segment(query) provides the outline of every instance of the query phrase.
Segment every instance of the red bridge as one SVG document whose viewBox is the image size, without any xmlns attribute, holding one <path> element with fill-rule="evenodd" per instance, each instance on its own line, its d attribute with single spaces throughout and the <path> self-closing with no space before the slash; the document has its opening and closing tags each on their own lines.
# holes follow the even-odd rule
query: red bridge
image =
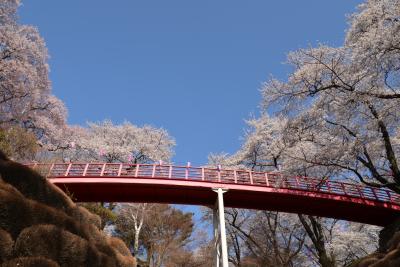
<svg viewBox="0 0 400 267">
<path fill-rule="evenodd" d="M 324 180 L 298 176 L 288 176 L 278 173 L 258 172 L 243 170 L 152 164 L 98 163 L 58 163 L 56 164 L 31 164 L 30 166 L 47 176 L 51 182 L 72 194 L 76 201 L 88 202 L 95 201 L 118 202 L 144 202 L 186 204 L 210 206 L 214 206 L 216 199 L 216 195 L 211 189 L 220 188 L 228 190 L 224 195 L 225 207 L 230 207 L 299 213 L 347 220 L 382 226 L 387 225 L 400 215 L 400 195 L 386 189 L 381 189 L 331 180 Z"/>
</svg>

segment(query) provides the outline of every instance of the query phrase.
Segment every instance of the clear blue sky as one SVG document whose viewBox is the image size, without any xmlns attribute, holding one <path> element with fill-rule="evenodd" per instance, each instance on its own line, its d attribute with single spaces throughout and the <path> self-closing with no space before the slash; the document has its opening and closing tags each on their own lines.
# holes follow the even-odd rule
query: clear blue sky
<svg viewBox="0 0 400 267">
<path fill-rule="evenodd" d="M 289 69 L 283 63 L 289 51 L 321 42 L 336 46 L 342 44 L 346 25 L 346 15 L 354 11 L 360 0 L 307 0 L 301 1 L 277 0 L 273 1 L 259 0 L 244 1 L 232 0 L 213 0 L 192 1 L 188 0 L 144 1 L 122 0 L 118 1 L 92 0 L 73 0 L 65 1 L 43 0 L 37 1 L 25 0 L 20 10 L 21 23 L 36 25 L 46 41 L 50 56 L 51 77 L 54 93 L 65 102 L 69 110 L 69 123 L 77 124 L 109 118 L 118 123 L 127 120 L 139 125 L 148 124 L 166 128 L 177 142 L 175 162 L 190 161 L 195 164 L 205 163 L 210 152 L 234 152 L 239 148 L 245 125 L 244 120 L 252 113 L 257 113 L 260 100 L 259 90 L 262 82 L 272 75 L 284 80 Z"/>
</svg>

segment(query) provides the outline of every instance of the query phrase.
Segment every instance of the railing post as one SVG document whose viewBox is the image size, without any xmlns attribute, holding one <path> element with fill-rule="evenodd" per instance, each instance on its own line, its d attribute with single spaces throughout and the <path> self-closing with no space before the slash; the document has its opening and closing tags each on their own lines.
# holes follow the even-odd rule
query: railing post
<svg viewBox="0 0 400 267">
<path fill-rule="evenodd" d="M 314 178 L 309 179 L 311 180 L 311 186 L 313 191 L 319 191 L 317 188 L 315 181 L 314 183 Z"/>
<path fill-rule="evenodd" d="M 69 163 L 65 173 L 64 176 L 68 176 L 69 170 L 70 172 L 71 166 L 73 164 Z"/>
<path fill-rule="evenodd" d="M 269 181 L 268 174 L 266 171 L 265 174 L 266 185 L 269 187 Z"/>
<path fill-rule="evenodd" d="M 168 178 L 171 179 L 172 177 L 172 170 L 173 168 L 171 164 L 169 167 L 169 171 Z"/>
<path fill-rule="evenodd" d="M 213 211 L 214 231 L 214 235 L 216 248 L 215 266 L 228 267 L 228 254 L 227 243 L 225 223 L 224 208 L 223 194 L 228 191 L 226 189 L 218 188 L 214 188 L 213 191 L 217 193 L 217 200 Z"/>
<path fill-rule="evenodd" d="M 357 190 L 359 193 L 361 198 L 364 199 L 364 195 L 359 186 L 360 185 L 356 185 L 357 189 Z"/>
<path fill-rule="evenodd" d="M 156 165 L 157 164 L 153 164 L 152 174 L 151 177 L 154 178 L 155 177 Z"/>
<path fill-rule="evenodd" d="M 297 190 L 298 189 L 300 188 L 299 179 L 298 181 L 298 176 L 295 176 L 296 186 Z"/>
<path fill-rule="evenodd" d="M 185 171 L 185 178 L 187 181 L 189 174 L 190 162 L 187 162 L 187 165 Z"/>
<path fill-rule="evenodd" d="M 234 170 L 234 183 L 238 184 L 237 183 L 237 172 L 238 171 Z"/>
<path fill-rule="evenodd" d="M 120 177 L 121 176 L 122 168 L 123 164 L 121 163 L 120 163 L 117 176 Z"/>
<path fill-rule="evenodd" d="M 375 199 L 379 201 L 379 198 L 377 194 L 376 193 L 376 189 L 373 187 L 371 187 L 371 190 L 375 198 Z"/>
<path fill-rule="evenodd" d="M 50 177 L 53 169 L 54 168 L 54 164 L 53 162 L 50 166 L 47 176 L 48 177 Z"/>
<path fill-rule="evenodd" d="M 347 196 L 347 193 L 345 187 L 343 183 L 340 183 L 344 194 L 345 195 Z"/>
<path fill-rule="evenodd" d="M 103 176 L 105 170 L 106 164 L 107 163 L 104 163 L 101 170 L 100 176 Z"/>
<path fill-rule="evenodd" d="M 389 200 L 389 202 L 392 202 L 392 198 L 389 190 L 385 190 L 388 196 Z"/>
<path fill-rule="evenodd" d="M 217 172 L 218 170 L 218 182 L 221 182 L 221 165 L 218 165 Z"/>
<path fill-rule="evenodd" d="M 82 176 L 86 176 L 86 175 L 88 168 L 89 164 L 87 163 L 85 166 Z"/>
<path fill-rule="evenodd" d="M 302 178 L 304 181 L 305 186 L 307 190 L 312 190 L 312 182 L 310 182 L 310 179 L 306 176 L 302 176 Z"/>
<path fill-rule="evenodd" d="M 286 174 L 285 177 L 282 173 L 281 175 L 283 183 L 283 187 L 286 188 L 290 188 L 290 184 L 288 180 Z"/>
<path fill-rule="evenodd" d="M 331 193 L 331 188 L 330 183 L 328 178 L 325 182 L 327 186 L 328 192 Z"/>
<path fill-rule="evenodd" d="M 135 177 L 138 177 L 139 172 L 139 168 L 140 164 L 137 164 L 136 167 L 135 173 Z"/>
<path fill-rule="evenodd" d="M 203 166 L 201 169 L 201 171 L 202 175 L 201 173 L 202 177 L 201 176 L 203 182 L 205 179 L 205 170 Z"/>
<path fill-rule="evenodd" d="M 249 177 L 251 186 L 253 184 L 253 180 L 252 171 L 249 171 Z"/>
</svg>

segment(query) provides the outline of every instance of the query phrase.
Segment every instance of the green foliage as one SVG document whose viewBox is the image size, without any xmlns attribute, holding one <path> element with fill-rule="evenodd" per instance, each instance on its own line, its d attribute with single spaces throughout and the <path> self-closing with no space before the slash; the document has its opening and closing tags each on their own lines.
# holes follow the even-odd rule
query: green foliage
<svg viewBox="0 0 400 267">
<path fill-rule="evenodd" d="M 117 216 L 113 210 L 108 207 L 105 206 L 100 203 L 81 203 L 83 204 L 79 204 L 84 207 L 91 212 L 97 215 L 101 218 L 101 230 L 102 228 L 103 230 L 106 225 L 114 223 L 117 219 Z"/>
<path fill-rule="evenodd" d="M 0 150 L 2 150 L 8 157 L 12 153 L 12 149 L 10 144 L 7 140 L 7 135 L 5 130 L 1 129 L 0 130 Z"/>
<path fill-rule="evenodd" d="M 15 126 L 5 129 L 0 129 L 0 148 L 7 156 L 16 160 L 32 160 L 40 149 L 37 138 L 33 133 L 29 132 L 22 128 L 17 126 Z"/>
</svg>

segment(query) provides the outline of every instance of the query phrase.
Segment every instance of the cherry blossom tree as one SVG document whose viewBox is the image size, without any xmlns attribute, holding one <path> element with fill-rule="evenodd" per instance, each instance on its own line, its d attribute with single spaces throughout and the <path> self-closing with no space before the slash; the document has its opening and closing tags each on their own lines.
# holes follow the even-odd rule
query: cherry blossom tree
<svg viewBox="0 0 400 267">
<path fill-rule="evenodd" d="M 87 127 L 75 126 L 68 127 L 69 133 L 64 141 L 65 148 L 59 151 L 60 156 L 71 161 L 82 161 L 119 162 L 142 163 L 148 163 L 161 160 L 167 162 L 169 161 L 173 154 L 173 147 L 176 143 L 166 130 L 149 126 L 139 127 L 128 122 L 119 125 L 115 125 L 109 120 L 105 120 L 101 122 L 88 122 Z M 115 223 L 120 229 L 124 229 L 126 236 L 132 233 L 133 249 L 134 256 L 138 253 L 139 247 L 139 239 L 143 224 L 149 209 L 154 208 L 154 204 L 129 204 L 119 205 L 115 203 L 97 203 L 86 206 L 106 220 L 103 224 L 104 227 Z"/>
<path fill-rule="evenodd" d="M 358 259 L 372 252 L 377 251 L 378 247 L 379 232 L 380 228 L 373 226 L 357 223 L 345 222 L 330 220 L 331 227 L 331 231 L 328 232 L 329 236 L 329 241 L 327 245 L 328 250 L 333 255 L 335 255 L 335 259 L 339 264 L 341 266 L 347 266 L 352 263 L 356 259 Z M 323 224 L 327 226 L 327 223 Z"/>
<path fill-rule="evenodd" d="M 111 162 L 147 163 L 161 160 L 168 162 L 173 154 L 173 149 L 175 142 L 166 130 L 146 125 L 141 128 L 128 122 L 119 125 L 115 125 L 109 120 L 105 120 L 101 122 L 89 122 L 87 127 L 82 127 L 76 126 L 70 128 L 71 132 L 67 140 L 69 146 L 65 153 L 71 160 L 89 160 Z"/>
<path fill-rule="evenodd" d="M 305 258 L 303 252 L 306 234 L 303 230 L 301 223 L 296 219 L 296 215 L 283 213 L 263 211 L 254 211 L 234 209 L 227 209 L 226 214 L 228 241 L 230 246 L 229 259 L 234 265 L 238 267 L 251 265 L 252 266 L 304 266 Z"/>
<path fill-rule="evenodd" d="M 247 121 L 248 130 L 246 130 L 243 143 L 241 147 L 235 154 L 231 156 L 225 153 L 217 154 L 210 154 L 209 159 L 209 163 L 212 165 L 221 165 L 238 168 L 243 168 L 261 171 L 266 171 L 279 170 L 282 164 L 282 155 L 285 149 L 285 145 L 282 138 L 282 131 L 287 121 L 287 119 L 283 117 L 271 117 L 266 113 L 257 119 L 253 118 Z"/>
<path fill-rule="evenodd" d="M 250 211 L 234 209 L 226 209 L 227 234 L 230 245 L 229 258 L 234 266 L 244 266 L 248 263 L 259 265 L 288 266 L 313 266 L 317 264 L 323 267 L 345 266 L 353 261 L 366 255 L 376 250 L 378 246 L 378 235 L 380 227 L 299 214 L 289 214 L 276 212 Z M 285 169 L 285 154 L 273 154 L 264 153 L 263 148 L 267 151 L 275 151 L 267 146 L 283 144 L 276 135 L 277 142 L 273 142 L 268 138 L 261 138 L 266 131 L 259 127 L 253 127 L 247 132 L 245 141 L 241 149 L 230 158 L 227 154 L 210 156 L 211 163 L 236 168 L 251 168 L 257 170 L 276 170 L 275 163 L 269 164 L 279 155 L 278 165 Z M 265 117 L 259 121 L 260 125 L 268 125 L 269 118 Z M 250 125 L 254 125 L 256 121 L 252 121 Z"/>
<path fill-rule="evenodd" d="M 19 0 L 4 0 L 0 2 L 0 127 L 4 128 L 17 125 L 33 132 L 37 137 L 41 145 L 54 149 L 54 143 L 58 137 L 57 132 L 66 126 L 66 110 L 62 101 L 57 98 L 52 94 L 50 81 L 48 76 L 49 68 L 47 63 L 48 57 L 48 53 L 44 41 L 35 27 L 31 26 L 18 24 L 17 15 L 17 10 L 20 3 Z"/>
<path fill-rule="evenodd" d="M 348 179 L 377 187 L 386 187 L 400 193 L 400 171 L 399 167 L 400 145 L 399 141 L 400 93 L 400 0 L 367 0 L 350 19 L 345 42 L 342 47 L 332 47 L 321 45 L 315 48 L 301 49 L 288 54 L 288 63 L 293 67 L 293 71 L 285 82 L 272 78 L 264 84 L 262 90 L 263 102 L 262 117 L 248 121 L 251 129 L 246 134 L 242 148 L 232 156 L 222 155 L 212 155 L 211 160 L 220 164 L 233 165 L 239 168 L 243 166 L 257 170 L 277 170 L 293 174 L 317 177 L 334 177 L 338 179 Z M 345 264 L 376 249 L 378 228 L 376 227 L 302 215 L 298 215 L 296 222 L 300 222 L 307 236 L 304 253 L 322 266 L 334 266 Z M 273 115 L 267 115 L 271 110 L 276 111 Z"/>
<path fill-rule="evenodd" d="M 289 54 L 288 62 L 294 69 L 285 83 L 272 78 L 264 84 L 262 91 L 265 109 L 273 108 L 288 119 L 283 132 L 283 139 L 286 145 L 285 159 L 300 163 L 291 166 L 300 166 L 302 170 L 324 172 L 344 178 L 355 179 L 371 186 L 388 188 L 400 193 L 399 143 L 400 99 L 400 0 L 370 0 L 360 6 L 358 12 L 350 16 L 350 24 L 345 43 L 342 47 L 335 48 L 322 45 L 316 48 L 302 49 Z"/>
</svg>

